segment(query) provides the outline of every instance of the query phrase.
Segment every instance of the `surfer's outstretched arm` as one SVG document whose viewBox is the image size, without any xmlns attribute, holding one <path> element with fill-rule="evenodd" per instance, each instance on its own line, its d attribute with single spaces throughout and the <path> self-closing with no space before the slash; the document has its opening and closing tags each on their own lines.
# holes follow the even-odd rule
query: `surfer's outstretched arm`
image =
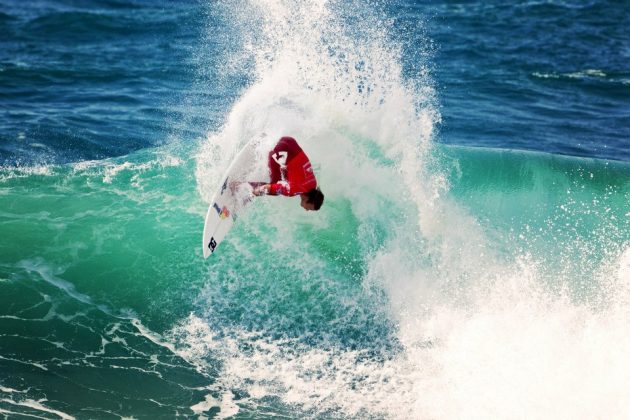
<svg viewBox="0 0 630 420">
<path fill-rule="evenodd" d="M 255 196 L 270 195 L 277 195 L 272 192 L 271 184 L 264 183 L 260 183 L 260 185 L 254 186 L 253 184 L 253 193 Z"/>
<path fill-rule="evenodd" d="M 254 189 L 269 184 L 266 182 L 256 182 L 248 181 L 247 183 Z"/>
<path fill-rule="evenodd" d="M 229 187 L 231 192 L 234 193 L 244 184 L 251 186 L 252 189 L 255 189 L 260 186 L 267 184 L 267 182 L 252 182 L 246 181 L 234 180 L 229 182 Z"/>
<path fill-rule="evenodd" d="M 274 183 L 270 184 L 264 183 L 254 187 L 253 192 L 254 196 L 269 195 L 281 195 L 290 196 L 289 191 L 289 185 L 282 183 Z"/>
<path fill-rule="evenodd" d="M 254 196 L 256 196 L 267 195 L 269 190 L 269 184 L 266 182 L 248 182 L 249 185 L 253 188 L 252 192 Z"/>
</svg>

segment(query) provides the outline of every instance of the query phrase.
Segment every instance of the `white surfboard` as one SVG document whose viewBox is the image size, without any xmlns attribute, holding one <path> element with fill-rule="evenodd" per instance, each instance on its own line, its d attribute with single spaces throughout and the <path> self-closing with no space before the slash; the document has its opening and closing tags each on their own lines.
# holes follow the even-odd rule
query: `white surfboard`
<svg viewBox="0 0 630 420">
<path fill-rule="evenodd" d="M 256 165 L 256 147 L 259 142 L 255 139 L 251 139 L 238 154 L 229 167 L 220 185 L 211 202 L 206 215 L 203 236 L 203 252 L 204 258 L 208 258 L 217 248 L 229 231 L 239 214 L 252 197 L 252 188 L 249 184 L 240 182 L 248 181 Z"/>
</svg>

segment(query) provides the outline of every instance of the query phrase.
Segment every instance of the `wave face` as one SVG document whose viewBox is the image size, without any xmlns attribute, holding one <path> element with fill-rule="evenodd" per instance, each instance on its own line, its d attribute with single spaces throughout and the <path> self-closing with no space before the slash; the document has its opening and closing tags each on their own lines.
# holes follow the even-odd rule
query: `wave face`
<svg viewBox="0 0 630 420">
<path fill-rule="evenodd" d="M 0 413 L 72 418 L 205 416 L 211 418 L 484 418 L 629 418 L 630 406 L 624 392 L 629 387 L 630 265 L 630 167 L 627 163 L 520 151 L 442 145 L 435 142 L 441 116 L 430 71 L 430 51 L 418 55 L 412 78 L 404 62 L 405 45 L 385 4 L 358 2 L 253 0 L 219 3 L 208 9 L 210 20 L 228 26 L 223 35 L 231 48 L 219 49 L 216 73 L 227 87 L 233 78 L 245 78 L 223 124 L 200 143 L 175 142 L 119 157 L 60 165 L 3 166 L 0 170 L 0 408 Z M 327 201 L 319 212 L 304 212 L 294 199 L 262 197 L 241 217 L 217 253 L 204 262 L 201 251 L 201 234 L 207 202 L 239 147 L 255 136 L 267 147 L 285 133 L 296 137 L 312 160 Z M 206 43 L 215 37 L 215 26 L 209 24 Z"/>
</svg>

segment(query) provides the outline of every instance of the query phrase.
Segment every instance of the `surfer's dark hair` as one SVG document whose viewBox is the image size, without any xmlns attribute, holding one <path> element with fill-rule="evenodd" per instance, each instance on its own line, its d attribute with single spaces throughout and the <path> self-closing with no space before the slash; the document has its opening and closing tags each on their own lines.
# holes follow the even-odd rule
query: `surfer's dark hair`
<svg viewBox="0 0 630 420">
<path fill-rule="evenodd" d="M 312 189 L 305 193 L 307 197 L 307 202 L 313 204 L 314 208 L 314 210 L 318 210 L 320 209 L 322 205 L 324 200 L 324 196 L 319 187 Z"/>
</svg>

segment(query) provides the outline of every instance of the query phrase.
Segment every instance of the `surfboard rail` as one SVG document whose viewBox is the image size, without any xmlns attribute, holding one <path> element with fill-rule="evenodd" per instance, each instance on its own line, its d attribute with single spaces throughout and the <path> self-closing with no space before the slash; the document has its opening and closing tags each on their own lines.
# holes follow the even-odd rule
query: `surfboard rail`
<svg viewBox="0 0 630 420">
<path fill-rule="evenodd" d="M 211 201 L 206 214 L 203 233 L 203 255 L 205 259 L 215 252 L 230 230 L 237 218 L 239 213 L 251 200 L 253 196 L 251 186 L 246 182 L 253 166 L 259 139 L 252 139 L 241 149 L 230 165 Z"/>
</svg>

